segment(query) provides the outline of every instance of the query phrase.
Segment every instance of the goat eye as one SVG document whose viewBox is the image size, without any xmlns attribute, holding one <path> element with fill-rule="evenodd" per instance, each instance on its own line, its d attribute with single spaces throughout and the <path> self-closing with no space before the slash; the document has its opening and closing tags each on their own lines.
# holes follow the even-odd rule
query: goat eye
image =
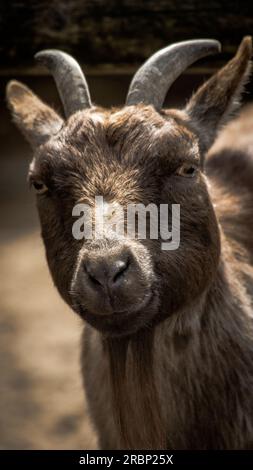
<svg viewBox="0 0 253 470">
<path fill-rule="evenodd" d="M 179 168 L 177 169 L 176 174 L 180 176 L 187 177 L 189 178 L 192 177 L 196 176 L 198 169 L 195 165 L 191 164 L 184 164 Z"/>
<path fill-rule="evenodd" d="M 38 181 L 33 181 L 32 184 L 37 193 L 37 194 L 41 194 L 45 193 L 48 189 L 46 185 L 41 181 L 37 180 Z"/>
</svg>

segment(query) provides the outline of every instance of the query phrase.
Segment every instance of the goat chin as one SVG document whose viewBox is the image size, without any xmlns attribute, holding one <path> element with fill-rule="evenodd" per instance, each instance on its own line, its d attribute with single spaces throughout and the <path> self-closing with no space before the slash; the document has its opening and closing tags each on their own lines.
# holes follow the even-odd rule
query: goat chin
<svg viewBox="0 0 253 470">
<path fill-rule="evenodd" d="M 123 337 L 135 334 L 139 330 L 145 328 L 150 328 L 161 320 L 158 314 L 159 299 L 155 293 L 152 293 L 144 303 L 144 305 L 137 306 L 136 310 L 121 312 L 114 312 L 111 314 L 105 315 L 89 311 L 79 303 L 73 303 L 73 310 L 77 312 L 79 316 L 99 331 L 105 336 L 110 337 Z"/>
</svg>

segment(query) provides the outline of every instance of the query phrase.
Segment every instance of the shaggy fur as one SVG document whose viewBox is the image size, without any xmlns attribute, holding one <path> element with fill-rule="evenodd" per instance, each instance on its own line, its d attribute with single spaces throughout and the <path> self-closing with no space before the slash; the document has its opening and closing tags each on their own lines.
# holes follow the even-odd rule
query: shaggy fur
<svg viewBox="0 0 253 470">
<path fill-rule="evenodd" d="M 98 433 L 100 447 L 106 449 L 122 448 L 221 449 L 253 448 L 253 324 L 252 320 L 253 272 L 252 212 L 253 186 L 253 140 L 250 125 L 253 114 L 252 107 L 222 132 L 205 161 L 205 154 L 215 139 L 219 129 L 236 107 L 244 83 L 248 76 L 252 42 L 246 37 L 234 58 L 195 93 L 183 111 L 164 110 L 159 113 L 150 106 L 138 105 L 109 111 L 96 108 L 76 113 L 65 124 L 51 109 L 46 120 L 44 105 L 21 84 L 9 84 L 7 95 L 16 122 L 32 144 L 38 142 L 29 177 L 32 185 L 42 181 L 45 191 L 37 199 L 48 264 L 57 288 L 64 299 L 87 322 L 82 343 L 82 369 L 91 418 Z M 111 238 L 107 233 L 101 241 L 76 241 L 72 235 L 72 208 L 78 202 L 94 204 L 94 195 L 102 195 L 109 202 L 117 201 L 125 207 L 132 202 L 181 204 L 181 243 L 177 251 L 161 251 L 160 240 L 134 240 Z M 105 264 L 127 252 L 130 263 L 124 282 L 111 299 L 87 273 L 87 262 L 102 260 Z M 195 167 L 194 176 L 190 178 L 181 173 L 184 167 Z"/>
</svg>

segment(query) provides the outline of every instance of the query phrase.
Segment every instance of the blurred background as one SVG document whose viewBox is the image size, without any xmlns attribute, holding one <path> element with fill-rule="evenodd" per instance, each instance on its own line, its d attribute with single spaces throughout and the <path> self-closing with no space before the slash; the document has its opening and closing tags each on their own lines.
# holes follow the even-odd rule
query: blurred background
<svg viewBox="0 0 253 470">
<path fill-rule="evenodd" d="M 244 35 L 253 34 L 253 3 L 240 1 L 148 0 L 0 0 L 0 166 L 0 208 L 1 212 L 0 255 L 1 264 L 0 279 L 0 449 L 87 449 L 96 447 L 96 440 L 88 418 L 79 369 L 79 347 L 82 323 L 61 300 L 53 285 L 47 269 L 42 243 L 40 237 L 34 198 L 26 183 L 26 176 L 31 154 L 30 149 L 12 123 L 4 101 L 5 87 L 8 80 L 14 78 L 22 81 L 31 87 L 40 97 L 60 111 L 61 107 L 52 77 L 43 69 L 34 65 L 33 56 L 38 50 L 46 48 L 59 48 L 74 55 L 80 62 L 87 77 L 93 101 L 101 106 L 123 105 L 132 75 L 140 64 L 156 50 L 176 41 L 203 37 L 220 39 L 224 50 L 220 56 L 199 61 L 179 78 L 168 93 L 167 106 L 182 106 L 193 90 L 232 56 Z M 248 85 L 244 97 L 245 102 L 253 99 L 253 81 Z"/>
</svg>

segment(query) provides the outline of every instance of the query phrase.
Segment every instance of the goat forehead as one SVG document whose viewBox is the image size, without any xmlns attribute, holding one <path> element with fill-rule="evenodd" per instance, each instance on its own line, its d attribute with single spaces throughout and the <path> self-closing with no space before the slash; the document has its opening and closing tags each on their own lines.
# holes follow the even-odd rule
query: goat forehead
<svg viewBox="0 0 253 470">
<path fill-rule="evenodd" d="M 88 111 L 80 112 L 73 116 L 66 128 L 66 135 L 74 144 L 82 140 L 84 144 L 89 144 L 100 148 L 104 145 L 108 145 L 111 147 L 121 147 L 121 151 L 126 150 L 130 151 L 139 146 L 144 151 L 159 149 L 159 146 L 167 145 L 178 149 L 180 146 L 189 148 L 196 143 L 196 137 L 189 129 L 186 124 L 183 114 L 177 111 L 172 112 L 168 112 L 163 117 L 150 106 L 145 106 L 141 105 L 125 107 L 119 110 L 108 111 L 94 108 Z"/>
<path fill-rule="evenodd" d="M 105 180 L 110 180 L 117 177 L 123 183 L 123 179 L 138 181 L 147 181 L 148 175 L 154 175 L 159 168 L 160 156 L 165 156 L 168 161 L 190 156 L 194 157 L 198 155 L 198 144 L 196 136 L 190 131 L 183 121 L 168 114 L 164 117 L 159 114 L 151 107 L 127 107 L 117 111 L 108 111 L 98 110 L 84 111 L 77 113 L 68 121 L 65 127 L 58 137 L 52 139 L 43 151 L 40 160 L 45 161 L 45 155 L 49 156 L 49 167 L 52 166 L 53 171 L 59 171 L 64 173 L 72 167 L 75 173 L 80 173 L 98 181 Z"/>
</svg>

